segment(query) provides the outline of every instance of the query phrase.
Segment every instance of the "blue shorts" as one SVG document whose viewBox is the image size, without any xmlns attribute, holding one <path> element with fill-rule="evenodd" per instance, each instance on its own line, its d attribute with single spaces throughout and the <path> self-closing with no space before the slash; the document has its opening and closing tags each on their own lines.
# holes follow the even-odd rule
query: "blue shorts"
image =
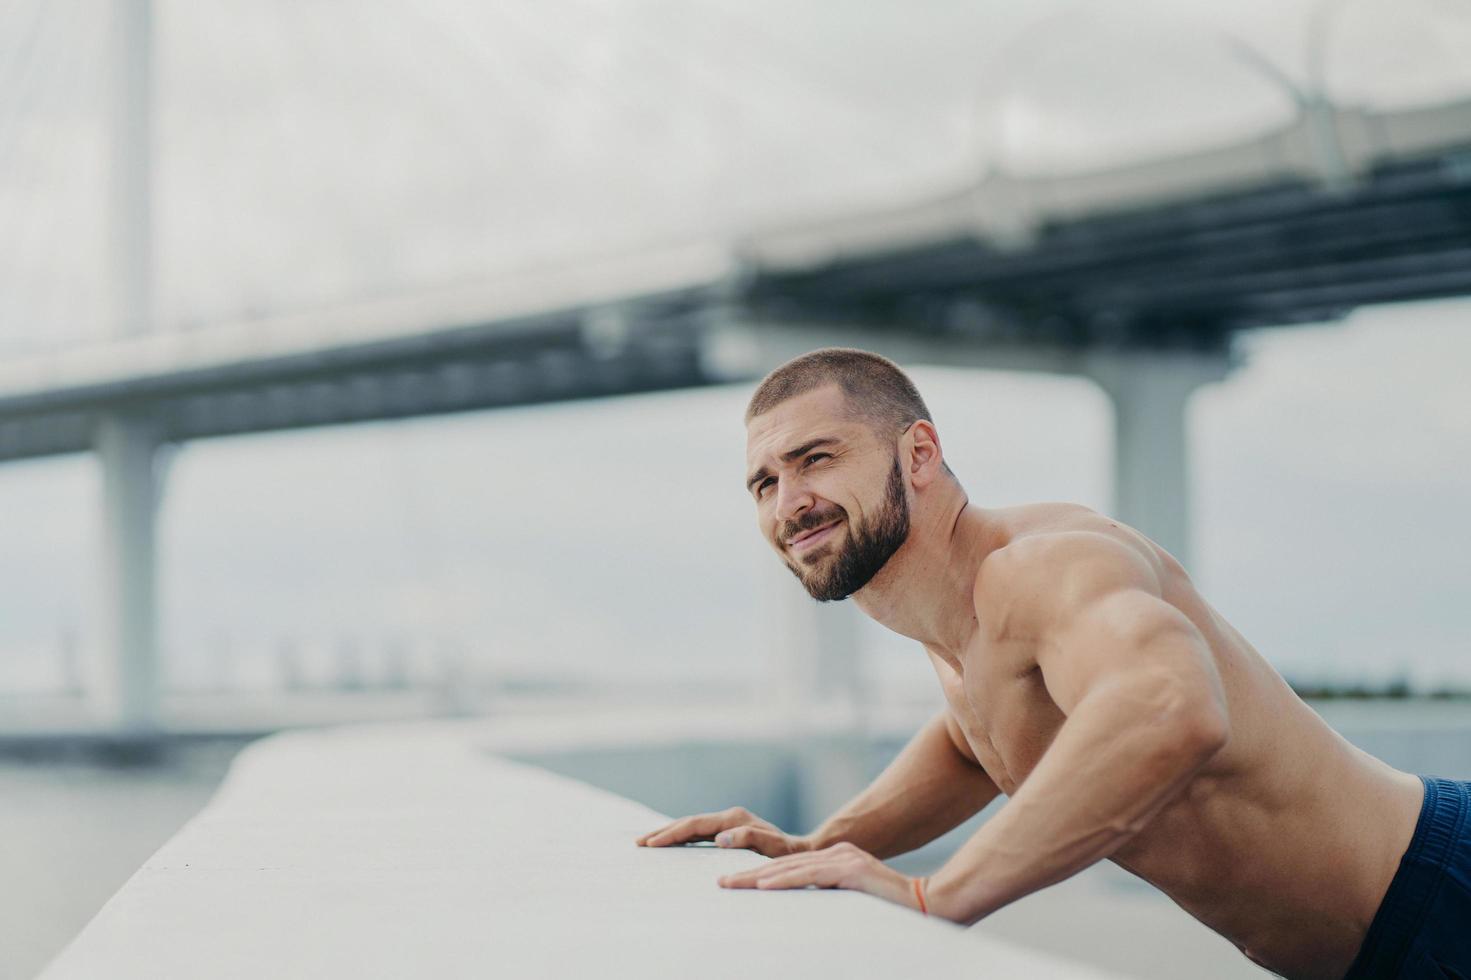
<svg viewBox="0 0 1471 980">
<path fill-rule="evenodd" d="M 1426 792 L 1415 832 L 1345 980 L 1405 978 L 1409 980 L 1471 980 L 1471 783 L 1421 776 Z"/>
</svg>

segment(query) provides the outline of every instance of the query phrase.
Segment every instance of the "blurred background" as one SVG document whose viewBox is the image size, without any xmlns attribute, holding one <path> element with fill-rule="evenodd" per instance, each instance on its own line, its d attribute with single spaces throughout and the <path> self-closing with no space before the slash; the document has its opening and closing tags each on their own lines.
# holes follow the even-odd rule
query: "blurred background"
<svg viewBox="0 0 1471 980">
<path fill-rule="evenodd" d="M 755 379 L 787 357 L 830 342 L 879 350 L 909 368 L 933 411 L 950 463 L 980 506 L 1072 499 L 1129 520 L 1182 558 L 1210 601 L 1342 732 L 1403 769 L 1471 778 L 1471 516 L 1471 331 L 1471 5 L 1461 0 L 955 2 L 655 0 L 183 3 L 176 0 L 13 0 L 0 6 L 0 874 L 0 978 L 31 976 L 210 794 L 240 744 L 284 727 L 352 721 L 547 714 L 579 705 L 775 705 L 798 723 L 820 706 L 846 740 L 853 776 L 814 795 L 773 789 L 765 813 L 708 764 L 659 780 L 588 754 L 556 765 L 667 810 L 746 804 L 795 832 L 807 829 L 874 773 L 943 702 L 926 657 L 843 606 L 817 607 L 764 548 L 745 494 L 743 406 Z M 975 928 L 1142 976 L 1174 976 L 1188 954 L 1208 977 L 1261 974 L 1145 884 L 1102 867 L 1001 912 Z M 936 867 L 975 820 L 905 865 Z"/>
</svg>

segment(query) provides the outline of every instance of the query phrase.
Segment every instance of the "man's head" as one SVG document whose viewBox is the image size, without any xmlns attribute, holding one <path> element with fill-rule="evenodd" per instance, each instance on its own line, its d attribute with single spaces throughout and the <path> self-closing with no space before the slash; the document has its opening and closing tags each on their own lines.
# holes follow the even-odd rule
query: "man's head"
<svg viewBox="0 0 1471 980">
<path fill-rule="evenodd" d="M 943 460 L 928 409 L 910 379 L 892 361 L 866 351 L 828 347 L 797 357 L 773 371 L 758 387 L 747 408 L 747 488 L 756 503 L 761 532 L 813 597 L 823 601 L 846 598 L 866 585 L 909 537 L 911 492 L 933 484 L 940 474 L 955 479 Z"/>
</svg>

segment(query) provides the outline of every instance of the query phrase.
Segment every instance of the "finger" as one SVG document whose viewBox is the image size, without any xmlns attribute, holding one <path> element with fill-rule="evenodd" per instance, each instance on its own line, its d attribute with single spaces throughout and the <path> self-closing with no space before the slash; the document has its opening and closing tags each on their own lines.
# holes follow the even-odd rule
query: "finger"
<svg viewBox="0 0 1471 980">
<path fill-rule="evenodd" d="M 680 843 L 698 839 L 709 839 L 720 827 L 710 826 L 710 821 L 717 816 L 709 813 L 677 820 L 639 839 L 638 843 L 645 846 L 657 846 Z"/>
<path fill-rule="evenodd" d="M 758 881 L 764 877 L 824 862 L 823 858 L 807 853 L 799 853 L 775 859 L 755 868 L 720 877 L 717 882 L 724 887 L 755 887 Z"/>
<path fill-rule="evenodd" d="M 683 820 L 672 822 L 638 837 L 635 842 L 637 846 L 643 846 L 648 845 L 649 841 L 664 834 L 671 832 L 681 824 Z"/>
<path fill-rule="evenodd" d="M 729 848 L 746 848 L 773 858 L 790 855 L 796 853 L 789 837 L 780 831 L 747 825 L 723 830 L 717 833 L 714 839 L 718 846 Z"/>
<path fill-rule="evenodd" d="M 678 820 L 639 839 L 637 843 L 646 846 L 663 846 L 698 840 L 711 840 L 715 834 L 729 826 L 735 826 L 743 822 L 742 817 L 743 811 L 736 813 L 737 807 L 726 811 L 695 815 Z"/>
<path fill-rule="evenodd" d="M 758 880 L 757 888 L 764 890 L 774 889 L 799 888 L 814 885 L 822 888 L 837 886 L 839 876 L 838 871 L 830 865 L 805 866 L 778 874 L 766 876 Z"/>
</svg>

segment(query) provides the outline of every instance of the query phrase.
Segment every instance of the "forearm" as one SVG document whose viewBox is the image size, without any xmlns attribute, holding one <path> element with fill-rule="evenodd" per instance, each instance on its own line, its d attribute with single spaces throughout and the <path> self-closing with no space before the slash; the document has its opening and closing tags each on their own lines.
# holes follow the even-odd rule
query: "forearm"
<svg viewBox="0 0 1471 980">
<path fill-rule="evenodd" d="M 980 810 L 997 795 L 997 789 L 985 772 L 960 753 L 947 732 L 943 710 L 919 731 L 873 783 L 807 836 L 819 848 L 846 841 L 881 859 L 906 853 L 944 834 Z"/>
<path fill-rule="evenodd" d="M 1126 685 L 1097 691 L 1076 706 L 1033 771 L 1009 801 L 929 880 L 928 895 L 932 911 L 968 925 L 1017 899 L 1066 878 L 1114 852 L 1143 828 L 1162 808 L 1179 795 L 1196 771 L 1218 750 L 1225 737 L 1203 713 L 1149 687 Z"/>
</svg>

